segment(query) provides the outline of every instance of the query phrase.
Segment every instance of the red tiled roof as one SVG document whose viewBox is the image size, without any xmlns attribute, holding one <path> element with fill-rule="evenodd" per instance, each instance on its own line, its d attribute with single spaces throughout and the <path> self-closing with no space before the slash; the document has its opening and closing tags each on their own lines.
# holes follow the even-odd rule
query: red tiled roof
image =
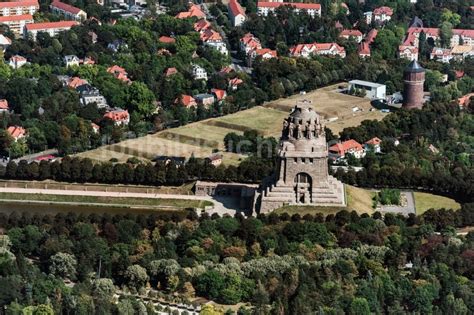
<svg viewBox="0 0 474 315">
<path fill-rule="evenodd" d="M 16 139 L 25 135 L 26 135 L 26 131 L 23 127 L 19 126 L 10 126 L 9 128 L 8 126 L 7 132 L 15 139 Z"/>
<path fill-rule="evenodd" d="M 464 107 L 468 106 L 470 102 L 470 98 L 474 96 L 474 93 L 470 93 L 458 98 L 458 102 L 459 106 Z"/>
<path fill-rule="evenodd" d="M 268 48 L 261 48 L 263 49 L 258 49 L 254 50 L 256 55 L 259 56 L 263 56 L 267 54 L 269 54 L 272 56 L 269 58 L 276 58 L 277 56 L 277 52 L 276 50 L 272 50 Z"/>
<path fill-rule="evenodd" d="M 381 6 L 383 7 L 379 7 L 375 9 L 374 8 L 373 14 L 376 15 L 380 15 L 384 14 L 389 16 L 393 15 L 393 9 L 389 7 L 385 6 Z"/>
<path fill-rule="evenodd" d="M 188 11 L 178 13 L 175 17 L 179 19 L 189 18 L 192 17 L 205 18 L 206 16 L 202 10 L 197 5 L 193 4 L 192 4 L 189 9 Z"/>
<path fill-rule="evenodd" d="M 87 81 L 82 79 L 78 77 L 73 77 L 69 83 L 68 82 L 68 86 L 72 88 L 76 88 L 80 86 L 88 83 Z"/>
<path fill-rule="evenodd" d="M 5 22 L 11 22 L 16 21 L 29 20 L 33 21 L 33 16 L 29 14 L 26 14 L 22 15 L 18 15 L 4 16 L 0 16 L 0 23 Z"/>
<path fill-rule="evenodd" d="M 171 68 L 167 68 L 165 71 L 165 76 L 167 77 L 175 74 L 178 73 L 177 69 L 174 67 L 169 67 Z"/>
<path fill-rule="evenodd" d="M 103 117 L 106 118 L 108 118 L 116 122 L 119 121 L 124 121 L 129 119 L 129 114 L 127 110 L 116 110 L 112 111 L 105 113 Z"/>
<path fill-rule="evenodd" d="M 0 99 L 0 109 L 3 110 L 9 110 L 9 108 L 8 101 L 5 99 Z"/>
<path fill-rule="evenodd" d="M 312 9 L 318 10 L 322 9 L 320 4 L 312 3 L 299 3 L 279 2 L 272 2 L 260 1 L 257 3 L 257 7 L 278 8 L 276 7 L 285 6 L 291 6 L 300 9 L 307 9 L 305 10 Z"/>
<path fill-rule="evenodd" d="M 226 91 L 221 89 L 211 89 L 211 92 L 215 94 L 216 98 L 218 101 L 223 100 L 226 96 Z"/>
<path fill-rule="evenodd" d="M 65 28 L 70 28 L 79 24 L 78 22 L 74 21 L 60 21 L 56 22 L 52 22 L 36 23 L 28 24 L 25 26 L 27 30 L 27 31 L 36 30 L 50 29 Z"/>
<path fill-rule="evenodd" d="M 358 37 L 364 35 L 358 30 L 348 29 L 344 29 L 340 34 L 340 36 L 351 36 Z"/>
<path fill-rule="evenodd" d="M 123 68 L 117 65 L 114 65 L 112 66 L 108 68 L 107 67 L 107 72 L 112 73 L 126 73 L 126 70 Z"/>
<path fill-rule="evenodd" d="M 365 43 L 366 41 L 369 45 L 372 44 L 376 37 L 378 33 L 378 30 L 376 29 L 371 29 L 367 34 L 365 38 Z"/>
<path fill-rule="evenodd" d="M 460 70 L 456 70 L 455 72 L 456 76 L 457 79 L 462 78 L 464 75 L 465 74 L 464 71 Z"/>
<path fill-rule="evenodd" d="M 39 2 L 36 0 L 25 0 L 23 1 L 5 2 L 0 2 L 0 9 L 3 8 L 24 7 L 29 6 L 34 6 L 38 8 L 39 8 Z"/>
<path fill-rule="evenodd" d="M 290 54 L 295 55 L 299 55 L 305 48 L 309 50 L 313 50 L 314 48 L 314 52 L 329 50 L 334 47 L 337 49 L 338 53 L 342 53 L 345 52 L 345 49 L 337 44 L 338 43 L 311 43 L 307 44 L 299 44 L 290 48 Z"/>
<path fill-rule="evenodd" d="M 344 155 L 346 152 L 350 150 L 361 151 L 363 150 L 362 145 L 360 144 L 356 141 L 352 139 L 339 143 L 338 143 L 329 147 L 329 151 L 334 152 L 340 155 Z"/>
<path fill-rule="evenodd" d="M 26 61 L 28 60 L 24 57 L 19 55 L 15 55 L 9 58 L 11 59 L 8 60 L 15 62 L 21 62 Z"/>
<path fill-rule="evenodd" d="M 236 0 L 230 0 L 228 6 L 229 4 L 229 8 L 231 12 L 232 10 L 232 14 L 234 17 L 238 15 L 245 15 L 245 12 L 238 1 Z"/>
<path fill-rule="evenodd" d="M 399 48 L 399 52 L 403 52 L 404 50 L 408 50 L 413 54 L 418 53 L 418 48 L 413 46 L 400 45 Z"/>
<path fill-rule="evenodd" d="M 365 142 L 366 144 L 373 145 L 378 145 L 383 141 L 377 137 L 375 137 Z"/>
<path fill-rule="evenodd" d="M 180 103 L 186 107 L 196 106 L 197 104 L 195 100 L 192 96 L 183 94 L 181 97 L 175 100 L 175 103 L 179 104 Z"/>
<path fill-rule="evenodd" d="M 229 81 L 229 85 L 234 86 L 239 85 L 243 83 L 243 79 L 242 81 L 241 79 L 236 77 L 237 78 L 230 79 Z"/>
<path fill-rule="evenodd" d="M 371 51 L 368 43 L 367 42 L 363 42 L 359 45 L 358 50 L 358 54 L 361 55 L 368 55 L 370 56 Z"/>
<path fill-rule="evenodd" d="M 56 0 L 54 0 L 51 4 L 51 6 L 59 9 L 70 13 L 72 14 L 76 14 L 76 15 L 82 11 L 82 9 L 78 8 L 66 3 Z"/>
<path fill-rule="evenodd" d="M 161 36 L 159 39 L 160 42 L 163 43 L 170 44 L 175 43 L 176 40 L 174 38 L 166 36 Z"/>
<path fill-rule="evenodd" d="M 92 129 L 97 130 L 101 129 L 100 128 L 100 126 L 92 122 L 91 121 L 91 125 Z"/>
<path fill-rule="evenodd" d="M 200 37 L 200 38 L 203 42 L 212 41 L 222 41 L 222 39 L 221 35 L 217 32 L 211 29 L 208 29 L 202 33 Z"/>
<path fill-rule="evenodd" d="M 208 29 L 211 25 L 208 21 L 204 19 L 201 19 L 194 24 L 194 28 L 196 32 L 200 32 Z"/>
</svg>

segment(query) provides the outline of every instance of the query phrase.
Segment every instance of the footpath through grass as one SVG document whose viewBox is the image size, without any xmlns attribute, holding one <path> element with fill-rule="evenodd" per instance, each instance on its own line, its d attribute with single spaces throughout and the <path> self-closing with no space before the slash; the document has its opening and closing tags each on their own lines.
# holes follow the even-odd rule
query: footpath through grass
<svg viewBox="0 0 474 315">
<path fill-rule="evenodd" d="M 77 195 L 65 195 L 43 194 L 36 194 L 14 193 L 0 192 L 0 200 L 17 200 L 22 202 L 31 201 L 62 203 L 93 204 L 102 204 L 105 206 L 119 205 L 125 207 L 137 207 L 141 206 L 160 207 L 189 208 L 203 208 L 206 206 L 211 206 L 212 202 L 205 200 L 166 199 L 122 197 L 89 196 Z"/>
</svg>

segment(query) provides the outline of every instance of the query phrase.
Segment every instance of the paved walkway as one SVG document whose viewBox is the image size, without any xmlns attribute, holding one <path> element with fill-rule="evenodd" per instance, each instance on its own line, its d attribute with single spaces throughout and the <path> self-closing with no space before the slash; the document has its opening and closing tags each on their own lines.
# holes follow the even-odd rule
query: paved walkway
<svg viewBox="0 0 474 315">
<path fill-rule="evenodd" d="M 416 210 L 415 205 L 414 196 L 413 192 L 407 191 L 402 191 L 401 194 L 406 196 L 407 200 L 407 204 L 405 207 L 392 205 L 388 206 L 382 206 L 379 208 L 377 210 L 383 213 L 387 212 L 394 213 L 399 213 L 405 216 L 407 216 L 411 213 L 416 214 Z"/>
<path fill-rule="evenodd" d="M 234 215 L 237 211 L 228 207 L 229 205 L 224 201 L 220 201 L 215 199 L 210 196 L 181 195 L 175 194 L 162 194 L 121 192 L 86 191 L 80 190 L 68 190 L 46 189 L 15 188 L 14 188 L 2 187 L 0 192 L 14 193 L 37 194 L 62 195 L 89 196 L 107 197 L 138 198 L 167 199 L 196 200 L 206 200 L 212 202 L 215 206 L 205 212 L 211 213 L 217 213 L 220 215 L 226 214 Z"/>
</svg>

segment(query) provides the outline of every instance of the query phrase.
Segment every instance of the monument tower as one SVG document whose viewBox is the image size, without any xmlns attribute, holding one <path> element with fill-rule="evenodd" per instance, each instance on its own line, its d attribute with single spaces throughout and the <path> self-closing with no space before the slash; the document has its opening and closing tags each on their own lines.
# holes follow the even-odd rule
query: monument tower
<svg viewBox="0 0 474 315">
<path fill-rule="evenodd" d="M 404 88 L 403 103 L 403 107 L 408 109 L 417 108 L 421 109 L 423 106 L 423 87 L 425 79 L 425 69 L 421 67 L 417 61 L 413 60 L 404 70 Z"/>
<path fill-rule="evenodd" d="M 296 105 L 288 118 L 284 119 L 282 134 L 279 145 L 277 169 L 273 178 L 268 179 L 266 183 L 262 184 L 260 207 L 257 206 L 261 213 L 269 212 L 286 204 L 296 205 L 341 206 L 345 205 L 344 187 L 342 183 L 328 174 L 328 154 L 324 126 L 319 115 L 307 103 Z"/>
</svg>

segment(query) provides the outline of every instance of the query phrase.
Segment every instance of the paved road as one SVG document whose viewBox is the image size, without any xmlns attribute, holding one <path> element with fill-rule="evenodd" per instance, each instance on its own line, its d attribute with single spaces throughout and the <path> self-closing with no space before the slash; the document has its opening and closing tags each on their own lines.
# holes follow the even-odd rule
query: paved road
<svg viewBox="0 0 474 315">
<path fill-rule="evenodd" d="M 17 193 L 36 194 L 65 195 L 93 196 L 104 197 L 144 198 L 163 199 L 201 200 L 206 200 L 212 202 L 215 206 L 211 209 L 205 211 L 211 214 L 214 213 L 221 215 L 226 214 L 233 215 L 237 212 L 233 208 L 234 205 L 226 200 L 217 200 L 210 196 L 181 195 L 177 194 L 162 194 L 142 193 L 120 192 L 87 191 L 81 190 L 68 190 L 46 189 L 16 188 L 2 187 L 1 192 Z"/>
<path fill-rule="evenodd" d="M 19 158 L 12 160 L 18 163 L 21 160 L 25 160 L 29 162 L 31 162 L 35 160 L 37 158 L 44 155 L 56 155 L 58 154 L 58 150 L 56 149 L 51 149 L 28 155 L 23 156 Z M 8 161 L 6 160 L 0 159 L 0 165 L 7 165 L 8 163 Z"/>
<path fill-rule="evenodd" d="M 414 196 L 413 192 L 405 191 L 400 192 L 405 195 L 407 199 L 407 204 L 405 207 L 397 206 L 383 206 L 379 209 L 376 209 L 379 211 L 383 213 L 387 212 L 394 213 L 399 213 L 405 216 L 407 216 L 411 213 L 416 214 Z"/>
</svg>

